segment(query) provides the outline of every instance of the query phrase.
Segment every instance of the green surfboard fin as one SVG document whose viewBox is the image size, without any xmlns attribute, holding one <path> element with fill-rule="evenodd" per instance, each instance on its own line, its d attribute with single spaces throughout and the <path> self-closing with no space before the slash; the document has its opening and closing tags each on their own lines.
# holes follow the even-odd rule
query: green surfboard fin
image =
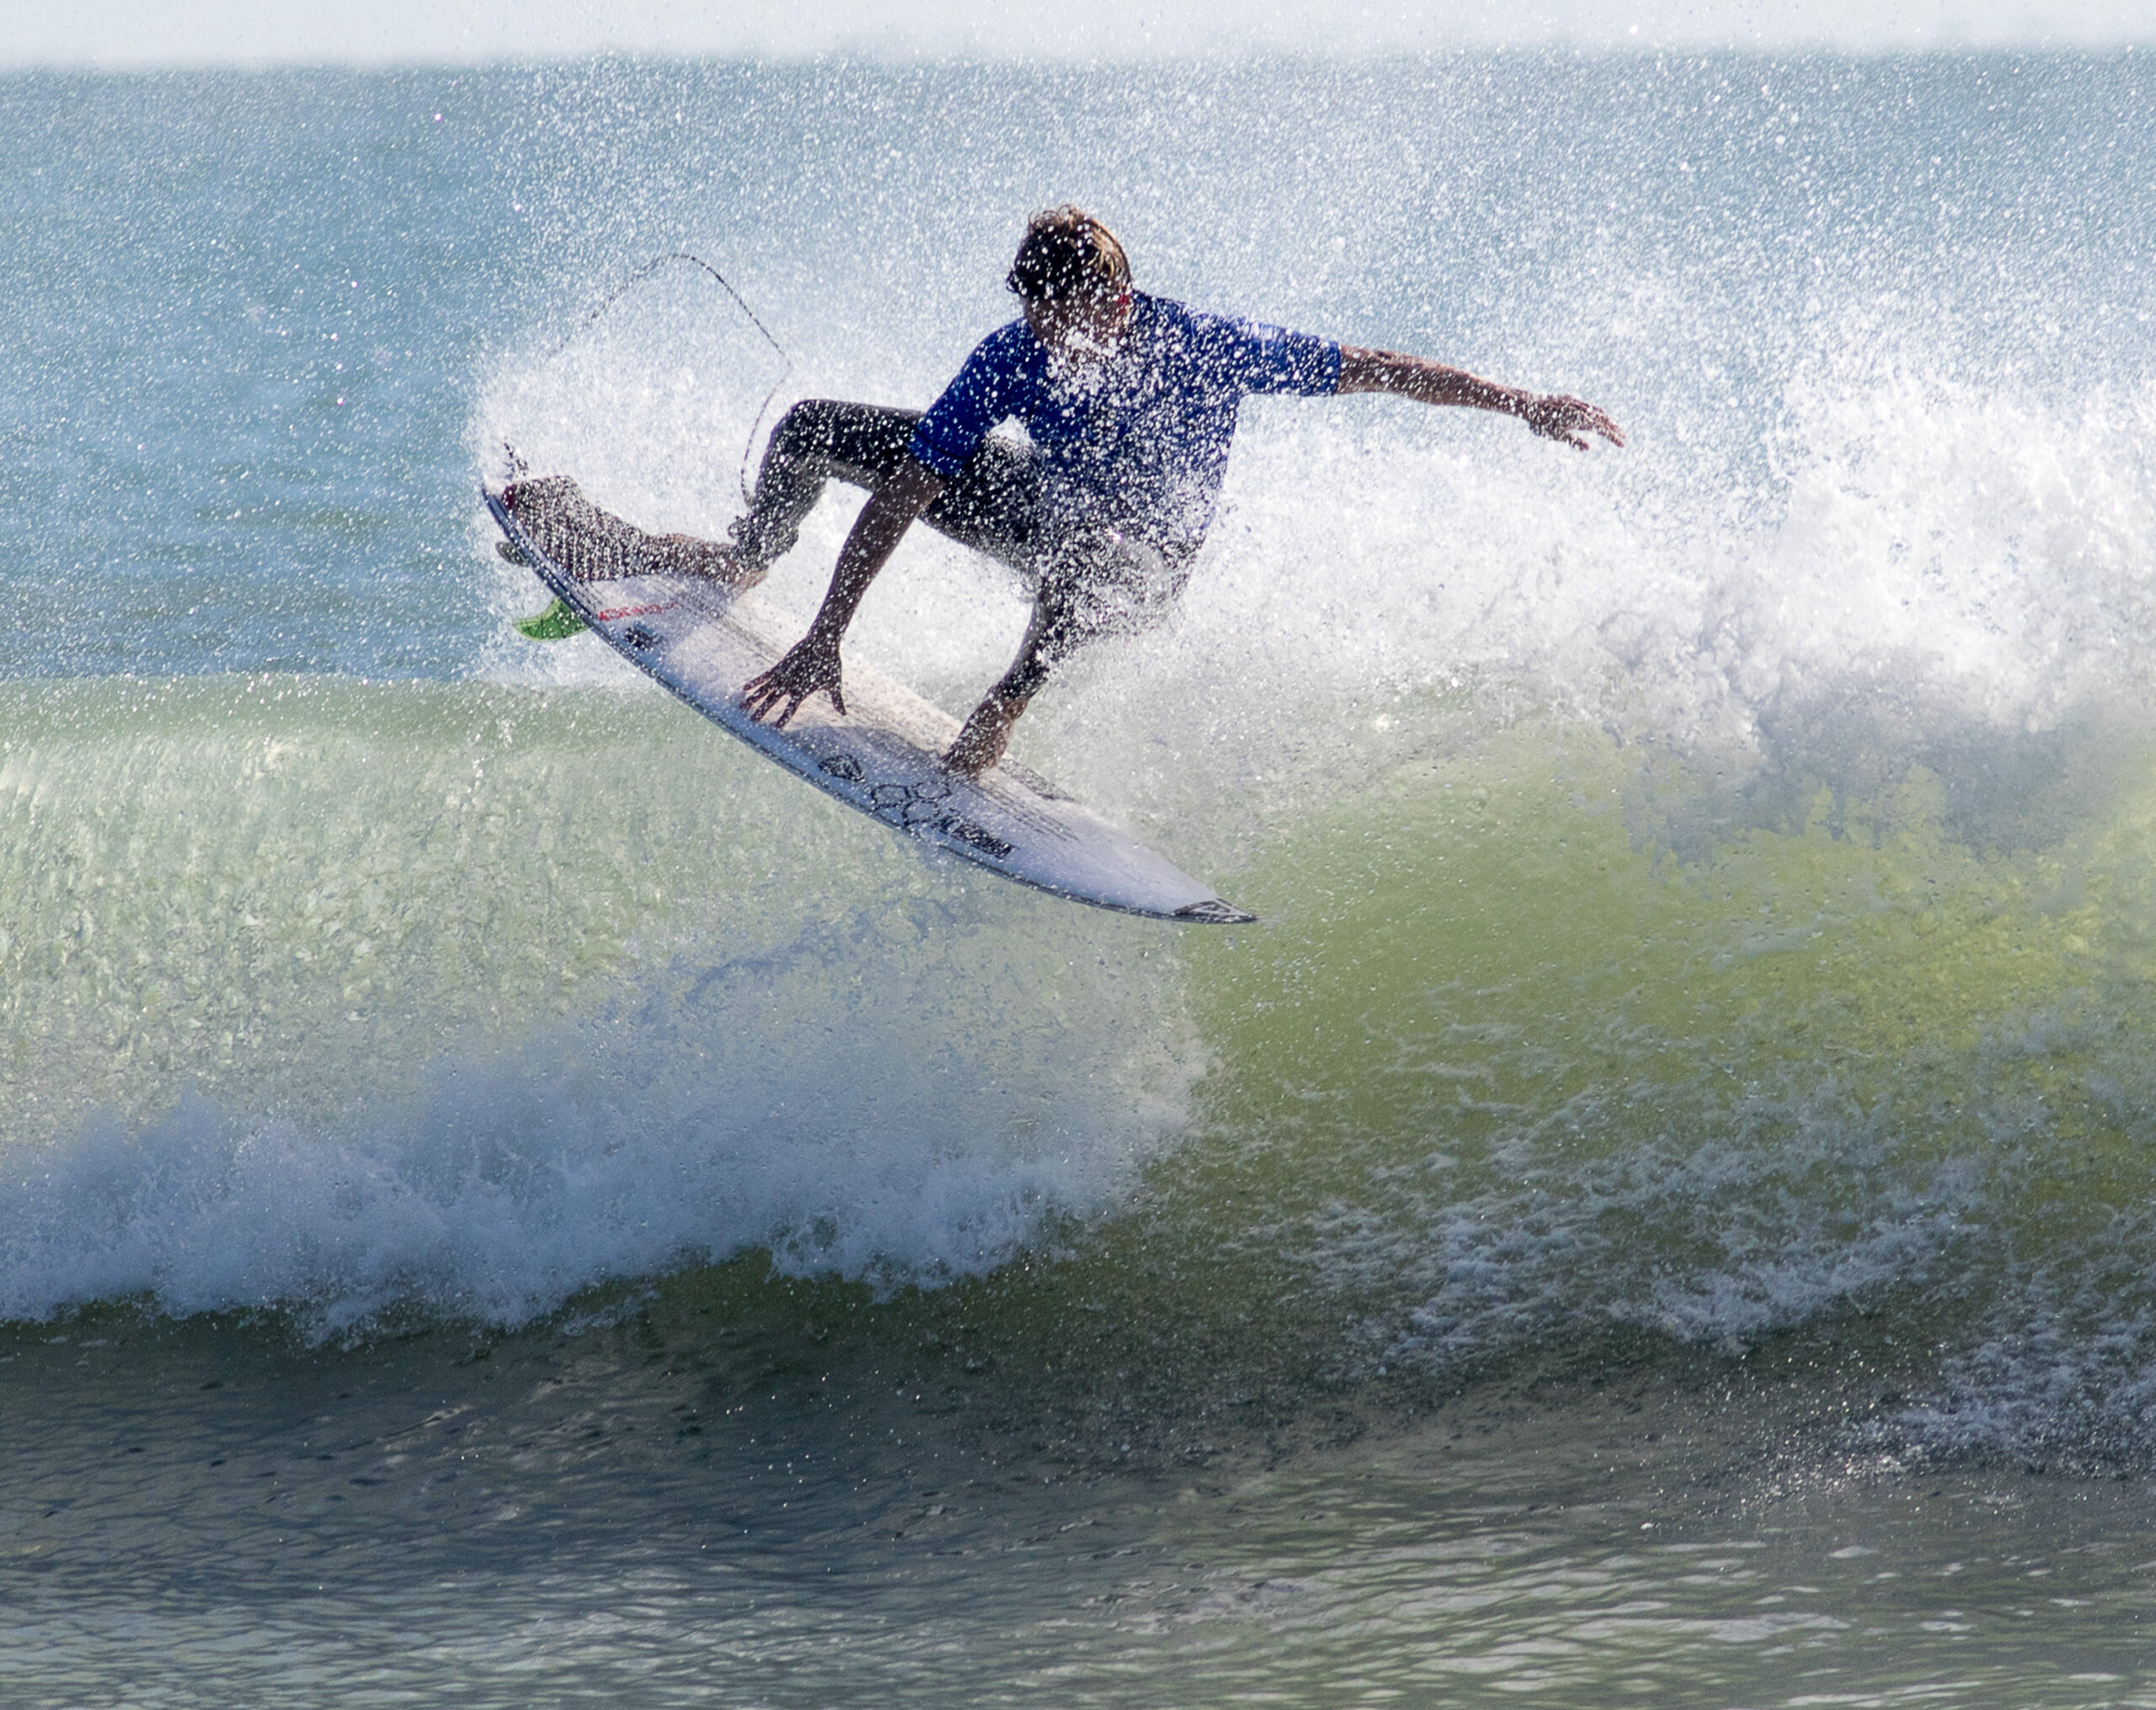
<svg viewBox="0 0 2156 1710">
<path fill-rule="evenodd" d="M 557 598 L 541 612 L 516 621 L 515 626 L 520 633 L 534 641 L 550 642 L 568 639 L 587 628 L 583 620 L 565 601 Z"/>
</svg>

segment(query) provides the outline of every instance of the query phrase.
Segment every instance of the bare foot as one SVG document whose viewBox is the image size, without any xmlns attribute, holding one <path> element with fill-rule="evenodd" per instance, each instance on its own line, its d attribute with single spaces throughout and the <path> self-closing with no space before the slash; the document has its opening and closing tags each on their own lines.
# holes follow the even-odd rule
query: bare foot
<svg viewBox="0 0 2156 1710">
<path fill-rule="evenodd" d="M 678 533 L 650 537 L 649 557 L 654 568 L 672 574 L 691 575 L 711 580 L 738 591 L 752 588 L 766 578 L 767 569 L 750 566 L 741 562 L 732 547 Z"/>
<path fill-rule="evenodd" d="M 972 713 L 944 757 L 944 765 L 968 778 L 976 778 L 998 763 L 1006 753 L 1011 729 L 1028 703 L 1022 700 L 1007 700 L 991 692 Z"/>
</svg>

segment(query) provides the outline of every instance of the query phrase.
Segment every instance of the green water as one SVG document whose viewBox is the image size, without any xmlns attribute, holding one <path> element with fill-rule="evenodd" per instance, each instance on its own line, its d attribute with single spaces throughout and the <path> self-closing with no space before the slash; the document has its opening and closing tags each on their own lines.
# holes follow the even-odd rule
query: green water
<svg viewBox="0 0 2156 1710">
<path fill-rule="evenodd" d="M 1893 791 L 1765 796 L 1582 727 L 1526 721 L 1406 756 L 1332 812 L 1262 842 L 1233 883 L 1260 926 L 1187 934 L 996 887 L 811 798 L 647 694 L 246 681 L 19 690 L 8 736 L 9 1285 L 23 1314 L 0 1356 L 8 1558 L 22 1592 L 4 1669 L 52 1701 L 302 1701 L 329 1679 L 353 1702 L 456 1688 L 474 1702 L 1041 1695 L 1102 1703 L 1382 1702 L 1490 1694 L 1542 1701 L 2139 1702 L 2145 1483 L 2137 1412 L 2149 1170 L 2141 1143 L 2151 750 L 2115 735 L 1987 842 L 1956 779 L 1915 767 Z M 969 1203 L 979 1245 L 911 1232 Z M 142 1662 L 129 1633 L 188 1661 L 176 1674 Z M 607 787 L 631 753 L 647 788 Z"/>
</svg>

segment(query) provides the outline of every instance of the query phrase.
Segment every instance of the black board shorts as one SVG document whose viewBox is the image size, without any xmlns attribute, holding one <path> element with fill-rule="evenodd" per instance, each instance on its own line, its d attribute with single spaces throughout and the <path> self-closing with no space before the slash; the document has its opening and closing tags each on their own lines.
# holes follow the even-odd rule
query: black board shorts
<svg viewBox="0 0 2156 1710">
<path fill-rule="evenodd" d="M 1035 598 L 1033 618 L 1017 660 L 994 691 L 1003 699 L 1028 701 L 1056 668 L 1087 642 L 1102 636 L 1132 633 L 1161 621 L 1183 588 L 1194 548 L 1166 551 L 1112 527 L 1074 525 L 1049 515 L 1038 457 L 1030 448 L 990 437 L 921 516 L 930 527 L 1011 569 Z M 772 430 L 750 511 L 733 526 L 734 550 L 746 565 L 762 569 L 791 548 L 806 517 L 833 478 L 873 492 L 891 478 L 906 460 L 920 411 L 817 398 L 795 404 Z"/>
</svg>

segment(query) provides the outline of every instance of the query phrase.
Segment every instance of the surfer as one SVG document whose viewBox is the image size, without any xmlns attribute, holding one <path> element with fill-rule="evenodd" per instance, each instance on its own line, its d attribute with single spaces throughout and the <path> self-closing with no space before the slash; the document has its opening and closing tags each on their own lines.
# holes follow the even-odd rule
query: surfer
<svg viewBox="0 0 2156 1710">
<path fill-rule="evenodd" d="M 863 596 L 916 518 L 1015 569 L 1034 596 L 1033 612 L 1016 660 L 969 715 L 944 759 L 953 770 L 975 776 L 1001 759 L 1015 723 L 1053 672 L 1090 639 L 1139 629 L 1164 616 L 1181 591 L 1211 520 L 1243 397 L 1374 392 L 1516 415 L 1535 434 L 1587 450 L 1590 433 L 1621 447 L 1623 432 L 1604 411 L 1574 397 L 1529 393 L 1419 356 L 1348 346 L 1274 327 L 1206 313 L 1134 290 L 1125 252 L 1106 225 L 1067 206 L 1033 217 L 1006 281 L 1023 316 L 985 339 L 926 413 L 820 399 L 797 403 L 773 430 L 748 513 L 735 522 L 714 574 L 737 585 L 752 585 L 790 546 L 830 477 L 871 492 L 842 548 L 826 598 L 806 635 L 773 666 L 745 685 L 742 705 L 755 720 L 783 725 L 819 691 L 844 713 L 841 641 Z M 991 429 L 1014 417 L 1027 431 L 1029 446 L 989 436 Z"/>
</svg>

